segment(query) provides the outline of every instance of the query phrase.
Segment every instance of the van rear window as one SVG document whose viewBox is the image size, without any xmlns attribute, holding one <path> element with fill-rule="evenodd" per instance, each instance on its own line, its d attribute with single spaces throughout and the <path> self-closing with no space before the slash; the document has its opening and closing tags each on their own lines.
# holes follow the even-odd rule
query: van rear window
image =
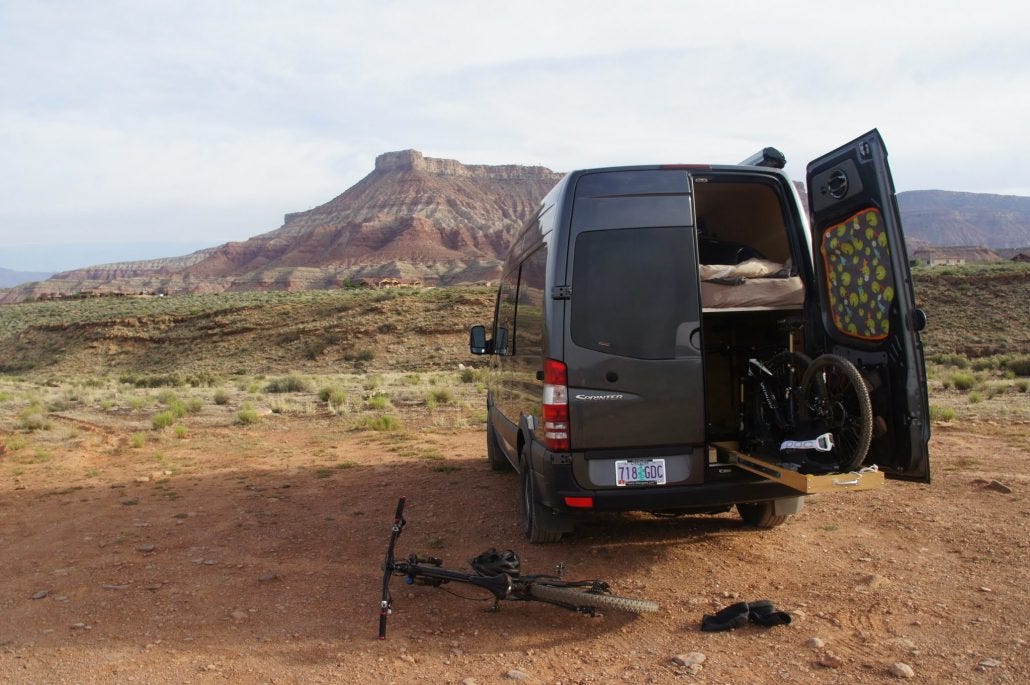
<svg viewBox="0 0 1030 685">
<path fill-rule="evenodd" d="M 573 296 L 571 302 L 571 333 L 573 342 L 578 346 L 615 355 L 644 359 L 671 359 L 686 351 L 690 333 L 698 324 L 698 295 L 692 229 L 680 226 L 589 231 L 580 233 L 575 242 L 573 266 Z"/>
</svg>

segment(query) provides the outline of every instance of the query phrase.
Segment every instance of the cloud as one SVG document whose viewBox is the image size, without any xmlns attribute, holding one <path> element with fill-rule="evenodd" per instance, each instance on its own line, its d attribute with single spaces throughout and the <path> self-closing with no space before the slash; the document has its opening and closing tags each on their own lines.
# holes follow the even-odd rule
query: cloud
<svg viewBox="0 0 1030 685">
<path fill-rule="evenodd" d="M 734 163 L 767 144 L 787 153 L 790 173 L 803 177 L 805 162 L 876 125 L 885 136 L 899 189 L 925 188 L 1030 193 L 1030 174 L 1020 163 L 1030 152 L 1023 119 L 1030 108 L 1030 16 L 1014 1 L 922 8 L 899 3 L 641 2 L 632 6 L 614 2 L 380 2 L 156 2 L 6 3 L 0 10 L 0 168 L 0 247 L 32 241 L 59 243 L 88 230 L 98 240 L 139 240 L 142 230 L 173 232 L 183 240 L 236 240 L 277 227 L 282 214 L 325 202 L 369 172 L 376 153 L 410 147 L 471 163 L 538 163 L 560 170 L 596 165 L 664 161 Z"/>
</svg>

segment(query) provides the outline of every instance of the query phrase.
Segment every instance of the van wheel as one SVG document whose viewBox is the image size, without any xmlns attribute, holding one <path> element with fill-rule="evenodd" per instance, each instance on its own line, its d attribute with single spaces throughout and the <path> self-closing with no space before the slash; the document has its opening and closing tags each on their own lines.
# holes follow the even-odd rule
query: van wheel
<svg viewBox="0 0 1030 685">
<path fill-rule="evenodd" d="M 512 469 L 512 466 L 498 444 L 496 433 L 488 418 L 486 433 L 487 453 L 487 459 L 492 470 L 497 471 L 508 471 Z"/>
<path fill-rule="evenodd" d="M 537 502 L 533 477 L 528 463 L 525 459 L 522 463 L 523 467 L 520 477 L 520 510 L 523 533 L 530 543 L 549 543 L 558 542 L 562 536 L 561 532 L 548 525 L 554 517 L 552 513 Z"/>
<path fill-rule="evenodd" d="M 744 523 L 750 526 L 762 529 L 769 529 L 783 524 L 790 515 L 775 515 L 775 506 L 773 501 L 767 501 L 755 503 L 740 503 L 736 504 L 737 511 Z"/>
</svg>

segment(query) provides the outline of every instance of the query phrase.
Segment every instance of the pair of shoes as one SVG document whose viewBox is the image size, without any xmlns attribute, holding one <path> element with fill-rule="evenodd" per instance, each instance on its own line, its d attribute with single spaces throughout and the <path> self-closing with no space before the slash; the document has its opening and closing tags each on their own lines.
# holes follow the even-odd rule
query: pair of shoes
<svg viewBox="0 0 1030 685">
<path fill-rule="evenodd" d="M 703 617 L 701 629 L 706 632 L 710 632 L 730 630 L 743 626 L 749 621 L 766 627 L 791 623 L 791 618 L 789 614 L 781 611 L 777 611 L 770 600 L 760 600 L 753 602 L 740 602 L 729 606 L 712 615 L 707 614 Z"/>
</svg>

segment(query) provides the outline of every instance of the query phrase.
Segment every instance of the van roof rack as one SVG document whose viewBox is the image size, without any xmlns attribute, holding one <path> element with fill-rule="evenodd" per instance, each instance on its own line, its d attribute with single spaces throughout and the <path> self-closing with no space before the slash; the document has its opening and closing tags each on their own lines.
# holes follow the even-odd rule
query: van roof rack
<svg viewBox="0 0 1030 685">
<path fill-rule="evenodd" d="M 784 154 L 775 148 L 771 147 L 766 147 L 739 163 L 740 165 L 768 167 L 773 168 L 780 169 L 784 168 L 786 161 Z"/>
</svg>

